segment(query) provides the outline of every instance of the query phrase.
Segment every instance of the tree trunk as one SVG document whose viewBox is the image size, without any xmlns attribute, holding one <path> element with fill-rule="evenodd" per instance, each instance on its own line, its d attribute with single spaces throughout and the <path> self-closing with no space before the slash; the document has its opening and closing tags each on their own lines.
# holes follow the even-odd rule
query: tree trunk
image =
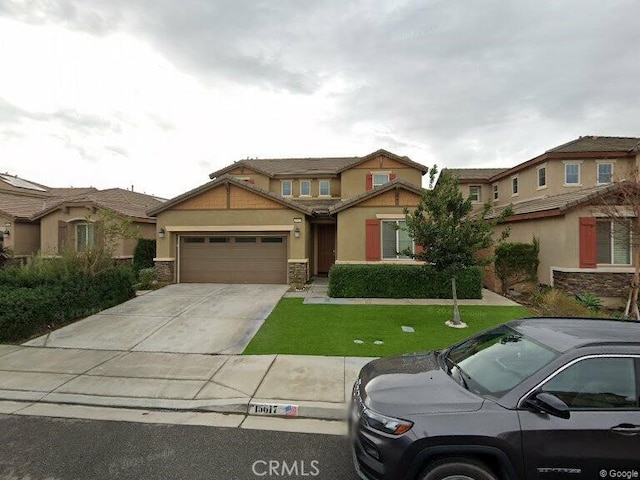
<svg viewBox="0 0 640 480">
<path fill-rule="evenodd" d="M 456 281 L 455 277 L 453 277 L 452 280 L 453 306 L 454 304 L 454 314 L 453 318 L 452 323 L 456 325 L 461 325 L 462 323 L 459 311 L 457 300 Z"/>
</svg>

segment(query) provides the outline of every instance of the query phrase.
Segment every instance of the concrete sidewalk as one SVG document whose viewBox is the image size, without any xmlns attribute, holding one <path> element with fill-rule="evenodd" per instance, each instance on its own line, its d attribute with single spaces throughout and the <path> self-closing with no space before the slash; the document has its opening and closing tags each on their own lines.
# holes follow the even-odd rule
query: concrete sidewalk
<svg viewBox="0 0 640 480">
<path fill-rule="evenodd" d="M 67 404 L 126 408 L 216 412 L 255 415 L 293 416 L 321 419 L 344 419 L 352 386 L 361 367 L 371 359 L 362 358 L 276 355 L 247 356 L 133 352 L 4 345 L 0 345 L 0 400 L 42 403 Z"/>
</svg>

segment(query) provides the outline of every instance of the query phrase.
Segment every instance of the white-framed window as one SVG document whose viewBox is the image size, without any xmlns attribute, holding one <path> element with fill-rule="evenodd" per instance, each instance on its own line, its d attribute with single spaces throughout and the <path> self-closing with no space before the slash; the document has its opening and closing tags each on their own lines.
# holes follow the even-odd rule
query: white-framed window
<svg viewBox="0 0 640 480">
<path fill-rule="evenodd" d="M 537 168 L 537 189 L 542 189 L 547 187 L 546 169 L 546 165 L 544 165 Z"/>
<path fill-rule="evenodd" d="M 330 180 L 320 180 L 319 183 L 319 196 L 329 196 L 331 195 L 330 188 Z"/>
<path fill-rule="evenodd" d="M 581 162 L 565 162 L 565 186 L 580 186 L 581 182 Z"/>
<path fill-rule="evenodd" d="M 413 241 L 406 230 L 403 230 L 407 223 L 403 220 L 381 220 L 382 248 L 382 259 L 409 259 L 410 257 L 401 254 L 405 249 L 409 248 L 413 254 L 414 246 Z"/>
<path fill-rule="evenodd" d="M 481 187 L 476 185 L 473 185 L 469 187 L 469 199 L 474 203 L 480 203 L 481 201 Z"/>
<path fill-rule="evenodd" d="M 618 221 L 611 219 L 598 219 L 596 223 L 596 261 L 598 264 L 617 265 L 631 265 L 631 233 L 629 227 Z"/>
<path fill-rule="evenodd" d="M 300 196 L 311 196 L 311 184 L 310 180 L 300 180 Z"/>
<path fill-rule="evenodd" d="M 383 185 L 389 182 L 390 181 L 390 177 L 389 173 L 372 173 L 372 183 L 373 187 L 375 187 Z"/>
<path fill-rule="evenodd" d="M 292 181 L 290 180 L 282 180 L 281 183 L 281 190 L 282 196 L 292 196 Z"/>
<path fill-rule="evenodd" d="M 512 196 L 518 196 L 519 192 L 519 177 L 516 175 L 511 178 L 512 188 Z"/>
<path fill-rule="evenodd" d="M 597 184 L 600 185 L 608 184 L 612 183 L 613 175 L 613 163 L 609 162 L 597 162 Z"/>
<path fill-rule="evenodd" d="M 76 233 L 76 250 L 80 252 L 89 250 L 95 246 L 95 228 L 93 223 L 79 223 L 75 225 Z"/>
<path fill-rule="evenodd" d="M 498 201 L 499 199 L 499 185 L 500 184 L 497 183 L 493 184 L 493 199 L 494 201 Z"/>
</svg>

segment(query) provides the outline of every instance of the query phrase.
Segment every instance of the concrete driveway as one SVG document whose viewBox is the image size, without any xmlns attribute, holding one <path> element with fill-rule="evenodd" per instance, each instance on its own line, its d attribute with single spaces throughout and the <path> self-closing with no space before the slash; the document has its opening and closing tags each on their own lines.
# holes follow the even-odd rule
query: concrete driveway
<svg viewBox="0 0 640 480">
<path fill-rule="evenodd" d="M 176 353 L 225 354 L 240 354 L 289 287 L 284 285 L 176 284 L 152 292 L 25 343 L 30 346 L 109 350 Z"/>
</svg>

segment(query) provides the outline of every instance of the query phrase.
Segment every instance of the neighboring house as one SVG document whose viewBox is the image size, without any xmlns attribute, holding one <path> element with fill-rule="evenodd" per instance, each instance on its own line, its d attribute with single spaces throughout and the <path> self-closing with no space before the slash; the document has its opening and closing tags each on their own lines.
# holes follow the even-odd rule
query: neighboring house
<svg viewBox="0 0 640 480">
<path fill-rule="evenodd" d="M 0 174 L 0 226 L 2 230 L 3 244 L 12 250 L 15 256 L 21 257 L 30 255 L 39 251 L 46 255 L 57 255 L 63 246 L 68 246 L 80 251 L 100 243 L 100 226 L 95 212 L 105 209 L 124 219 L 128 219 L 138 227 L 143 238 L 155 238 L 155 219 L 146 215 L 146 210 L 158 206 L 163 200 L 152 196 L 121 189 L 98 190 L 94 188 L 52 188 L 6 174 Z M 124 240 L 115 245 L 114 258 L 132 258 L 135 247 L 136 240 Z"/>
<path fill-rule="evenodd" d="M 283 283 L 301 286 L 313 275 L 326 275 L 333 263 L 399 262 L 416 263 L 397 253 L 413 245 L 406 233 L 396 228 L 397 223 L 404 221 L 403 207 L 416 207 L 422 193 L 421 183 L 427 167 L 384 150 L 380 150 L 363 157 L 328 158 L 254 159 L 241 160 L 211 174 L 212 181 L 173 199 L 149 211 L 149 215 L 157 217 L 158 243 L 156 263 L 162 280 L 178 282 Z"/>
<path fill-rule="evenodd" d="M 497 216 L 506 205 L 513 204 L 514 215 L 508 219 L 511 230 L 509 241 L 530 242 L 534 236 L 540 240 L 538 279 L 540 283 L 559 287 L 573 294 L 589 292 L 606 297 L 625 297 L 628 292 L 633 260 L 632 243 L 629 231 L 606 216 L 600 207 L 605 197 L 615 195 L 618 182 L 634 178 L 634 172 L 640 165 L 640 138 L 607 137 L 585 136 L 547 151 L 543 154 L 509 169 L 449 169 L 458 179 L 463 194 L 479 205 L 489 200 L 496 208 L 489 216 Z"/>
</svg>

